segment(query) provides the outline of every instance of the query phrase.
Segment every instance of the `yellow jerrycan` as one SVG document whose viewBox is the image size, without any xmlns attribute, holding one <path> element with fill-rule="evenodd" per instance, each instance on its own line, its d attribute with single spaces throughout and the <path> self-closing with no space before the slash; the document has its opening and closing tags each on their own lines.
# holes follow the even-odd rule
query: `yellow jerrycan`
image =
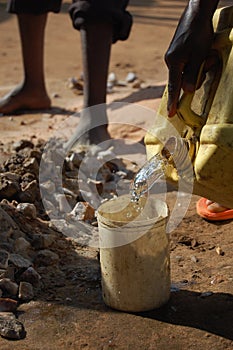
<svg viewBox="0 0 233 350">
<path fill-rule="evenodd" d="M 165 90 L 158 111 L 156 119 L 162 119 L 161 123 L 156 121 L 154 126 L 147 133 L 145 137 L 146 150 L 148 159 L 161 152 L 168 136 L 174 136 L 172 130 L 169 132 L 169 124 L 173 126 L 180 137 L 185 140 L 188 145 L 188 153 L 192 163 L 194 177 L 193 188 L 193 193 L 207 198 L 220 203 L 229 208 L 233 208 L 233 5 L 216 10 L 213 19 L 215 37 L 212 50 L 216 55 L 216 63 L 214 68 L 208 73 L 204 83 L 194 94 L 188 93 L 184 93 L 181 97 L 178 106 L 177 114 L 172 118 L 167 118 L 167 87 Z M 170 166 L 165 172 L 166 180 L 178 186 L 179 177 L 175 169 Z"/>
</svg>

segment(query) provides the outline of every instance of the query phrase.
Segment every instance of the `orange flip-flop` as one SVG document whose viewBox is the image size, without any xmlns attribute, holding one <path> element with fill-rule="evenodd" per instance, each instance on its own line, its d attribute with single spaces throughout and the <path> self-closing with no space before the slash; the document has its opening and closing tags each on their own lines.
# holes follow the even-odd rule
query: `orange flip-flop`
<svg viewBox="0 0 233 350">
<path fill-rule="evenodd" d="M 205 198 L 200 198 L 196 204 L 196 210 L 198 215 L 210 221 L 220 221 L 233 219 L 233 209 L 227 209 L 224 211 L 215 213 L 208 210 L 206 202 L 208 200 Z"/>
</svg>

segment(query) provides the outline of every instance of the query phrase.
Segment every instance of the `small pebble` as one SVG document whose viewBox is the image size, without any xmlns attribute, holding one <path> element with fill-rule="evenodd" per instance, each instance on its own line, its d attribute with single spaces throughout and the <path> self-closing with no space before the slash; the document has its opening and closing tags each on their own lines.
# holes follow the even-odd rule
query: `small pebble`
<svg viewBox="0 0 233 350">
<path fill-rule="evenodd" d="M 141 87 L 142 81 L 140 80 L 135 80 L 133 83 L 132 87 L 135 89 L 140 89 Z"/>
<path fill-rule="evenodd" d="M 14 249 L 16 253 L 20 253 L 21 251 L 22 255 L 27 254 L 27 253 L 31 248 L 31 244 L 24 238 L 22 237 L 20 237 L 16 239 L 14 245 Z"/>
<path fill-rule="evenodd" d="M 40 251 L 39 251 L 35 259 L 35 264 L 41 266 L 49 266 L 57 264 L 59 260 L 59 255 L 47 249 L 45 249 Z"/>
<path fill-rule="evenodd" d="M 191 261 L 195 263 L 196 263 L 200 260 L 195 256 L 191 256 Z"/>
<path fill-rule="evenodd" d="M 19 285 L 19 295 L 18 293 L 19 299 L 21 299 L 23 301 L 28 301 L 32 300 L 34 296 L 34 293 L 33 286 L 28 282 L 21 281 Z"/>
<path fill-rule="evenodd" d="M 108 76 L 108 82 L 113 84 L 114 86 L 117 82 L 117 78 L 115 73 L 114 72 L 110 72 Z"/>
<path fill-rule="evenodd" d="M 224 253 L 221 247 L 217 246 L 219 247 L 216 247 L 216 251 L 218 255 L 223 256 L 224 254 Z"/>
<path fill-rule="evenodd" d="M 56 92 L 52 93 L 52 98 L 59 98 L 61 96 L 57 93 Z"/>
<path fill-rule="evenodd" d="M 183 257 L 179 255 L 177 255 L 176 257 L 175 255 L 175 259 L 178 263 L 182 261 L 183 261 Z"/>
<path fill-rule="evenodd" d="M 33 148 L 34 146 L 32 142 L 28 140 L 19 140 L 21 141 L 17 141 L 13 144 L 12 148 L 17 152 L 25 148 Z"/>
<path fill-rule="evenodd" d="M 32 286 L 37 287 L 41 278 L 41 277 L 37 271 L 32 267 L 29 267 L 28 269 L 23 272 L 20 276 L 20 281 L 22 281 L 30 283 Z"/>
<path fill-rule="evenodd" d="M 8 266 L 9 254 L 6 250 L 0 250 L 0 269 L 7 269 Z"/>
<path fill-rule="evenodd" d="M 32 265 L 31 261 L 28 259 L 22 257 L 21 255 L 17 254 L 10 254 L 10 256 L 9 260 L 15 267 L 20 268 L 27 268 Z"/>
<path fill-rule="evenodd" d="M 91 220 L 93 219 L 95 215 L 95 211 L 94 209 L 89 203 L 85 202 L 78 202 L 73 209 L 70 214 L 70 216 L 77 220 L 85 221 L 86 220 Z"/>
<path fill-rule="evenodd" d="M 133 72 L 129 72 L 126 77 L 126 81 L 127 83 L 131 83 L 135 81 L 137 78 L 136 74 Z"/>
<path fill-rule="evenodd" d="M 0 287 L 3 292 L 6 293 L 11 296 L 16 296 L 18 292 L 18 285 L 10 280 L 9 278 L 3 278 L 1 279 L 0 280 Z"/>
<path fill-rule="evenodd" d="M 15 340 L 24 339 L 26 335 L 26 330 L 25 332 L 24 326 L 20 321 L 16 319 L 15 315 L 12 313 L 6 312 L 8 313 L 3 312 L 1 313 L 0 314 L 0 335 L 5 338 Z"/>
<path fill-rule="evenodd" d="M 0 298 L 0 312 L 15 312 L 17 308 L 17 301 L 14 300 L 9 298 Z"/>
<path fill-rule="evenodd" d="M 17 210 L 21 212 L 22 214 L 31 219 L 35 219 L 37 216 L 36 208 L 34 204 L 30 203 L 19 203 L 17 206 Z"/>
<path fill-rule="evenodd" d="M 214 277 L 213 277 L 210 283 L 213 284 L 211 285 L 218 284 L 224 282 L 224 277 L 222 275 L 218 275 Z"/>
</svg>

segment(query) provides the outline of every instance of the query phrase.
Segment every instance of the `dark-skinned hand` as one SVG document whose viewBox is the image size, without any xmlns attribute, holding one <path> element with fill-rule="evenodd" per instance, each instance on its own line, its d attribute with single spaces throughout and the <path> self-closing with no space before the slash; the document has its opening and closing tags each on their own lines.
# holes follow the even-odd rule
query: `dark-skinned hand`
<svg viewBox="0 0 233 350">
<path fill-rule="evenodd" d="M 200 7 L 197 7 L 195 1 L 191 1 L 181 17 L 173 38 L 165 55 L 165 61 L 169 69 L 168 88 L 168 116 L 171 117 L 176 114 L 177 106 L 182 88 L 184 92 L 194 92 L 197 86 L 197 78 L 202 64 L 205 60 L 210 51 L 213 42 L 214 36 L 212 21 L 212 15 L 214 10 L 217 5 L 217 1 L 212 0 L 209 7 L 209 11 L 205 8 L 203 12 L 201 11 Z M 209 0 L 205 0 L 207 4 Z"/>
</svg>

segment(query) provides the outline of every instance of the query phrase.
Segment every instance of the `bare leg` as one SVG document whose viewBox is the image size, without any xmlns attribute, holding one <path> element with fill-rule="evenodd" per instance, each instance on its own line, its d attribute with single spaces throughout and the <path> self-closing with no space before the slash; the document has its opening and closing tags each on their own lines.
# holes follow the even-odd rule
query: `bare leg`
<svg viewBox="0 0 233 350">
<path fill-rule="evenodd" d="M 81 29 L 82 53 L 83 58 L 84 78 L 84 110 L 81 114 L 81 118 L 78 126 L 76 135 L 83 135 L 77 139 L 77 143 L 88 144 L 97 144 L 106 140 L 111 139 L 107 131 L 107 125 L 108 123 L 105 104 L 106 102 L 106 89 L 109 63 L 112 40 L 112 25 L 109 23 L 95 23 L 93 24 L 88 24 L 85 28 Z M 99 105 L 103 104 L 97 108 L 87 108 L 89 107 Z"/>
<path fill-rule="evenodd" d="M 51 102 L 46 90 L 44 76 L 44 35 L 47 18 L 47 14 L 38 15 L 26 14 L 20 14 L 17 16 L 19 27 L 21 42 L 23 60 L 24 76 L 23 82 L 7 95 L 0 99 L 0 113 L 8 114 L 23 109 L 39 109 L 50 108 Z"/>
</svg>

